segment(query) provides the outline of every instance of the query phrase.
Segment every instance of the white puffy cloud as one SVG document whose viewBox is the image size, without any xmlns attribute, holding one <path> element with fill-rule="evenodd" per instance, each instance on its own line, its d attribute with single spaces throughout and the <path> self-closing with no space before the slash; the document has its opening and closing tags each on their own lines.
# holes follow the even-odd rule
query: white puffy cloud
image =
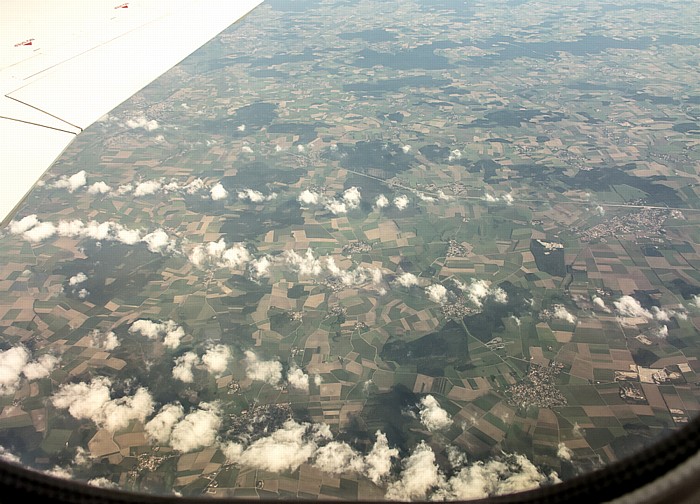
<svg viewBox="0 0 700 504">
<path fill-rule="evenodd" d="M 119 340 L 114 332 L 110 331 L 106 333 L 102 333 L 97 329 L 93 329 L 90 333 L 91 344 L 96 347 L 101 348 L 107 351 L 111 351 L 117 348 L 120 344 Z"/>
<path fill-rule="evenodd" d="M 5 448 L 1 446 L 0 447 L 0 459 L 4 460 L 4 461 L 17 464 L 21 464 L 21 460 L 20 457 L 12 453 Z"/>
<path fill-rule="evenodd" d="M 39 224 L 39 221 L 36 214 L 31 215 L 27 216 L 18 221 L 14 221 L 14 220 L 9 223 L 9 229 L 10 233 L 15 234 L 21 234 L 25 232 Z"/>
<path fill-rule="evenodd" d="M 389 200 L 384 194 L 380 194 L 376 199 L 375 202 L 375 206 L 380 209 L 388 207 L 390 205 L 390 201 Z"/>
<path fill-rule="evenodd" d="M 344 214 L 348 212 L 348 207 L 345 202 L 342 202 L 332 198 L 325 202 L 324 207 L 329 211 L 335 215 Z"/>
<path fill-rule="evenodd" d="M 485 193 L 484 198 L 485 201 L 490 202 L 495 202 L 499 199 L 489 193 Z"/>
<path fill-rule="evenodd" d="M 309 206 L 310 205 L 318 205 L 321 201 L 321 195 L 316 192 L 307 189 L 302 191 L 298 197 L 298 201 L 303 205 Z"/>
<path fill-rule="evenodd" d="M 6 395 L 14 393 L 19 387 L 22 374 L 30 381 L 47 377 L 55 368 L 59 361 L 58 357 L 48 354 L 44 354 L 34 361 L 30 361 L 31 355 L 29 351 L 22 346 L 16 346 L 0 353 L 0 395 Z"/>
<path fill-rule="evenodd" d="M 6 395 L 15 392 L 19 387 L 22 370 L 29 360 L 29 352 L 23 347 L 15 347 L 0 353 L 0 395 Z"/>
<path fill-rule="evenodd" d="M 425 500 L 431 490 L 441 485 L 444 485 L 444 478 L 439 471 L 435 461 L 435 455 L 430 447 L 421 441 L 410 456 L 403 461 L 403 469 L 399 479 L 389 484 L 385 497 L 390 500 L 408 501 L 415 500 Z"/>
<path fill-rule="evenodd" d="M 98 181 L 89 186 L 88 193 L 92 195 L 102 194 L 106 194 L 111 191 L 111 187 L 103 181 Z"/>
<path fill-rule="evenodd" d="M 502 288 L 498 287 L 492 288 L 490 282 L 483 280 L 472 280 L 471 284 L 467 285 L 459 281 L 455 280 L 457 287 L 464 292 L 466 296 L 472 304 L 479 308 L 483 307 L 483 303 L 488 297 L 492 297 L 495 302 L 503 304 L 507 303 L 507 294 Z"/>
<path fill-rule="evenodd" d="M 150 251 L 156 253 L 162 253 L 174 250 L 175 243 L 174 242 L 163 229 L 158 229 L 144 236 L 142 240 Z"/>
<path fill-rule="evenodd" d="M 187 453 L 201 448 L 213 445 L 216 439 L 217 432 L 221 425 L 221 421 L 220 410 L 217 404 L 202 402 L 197 410 L 193 411 L 188 414 L 174 425 L 170 437 L 170 445 L 176 450 Z"/>
<path fill-rule="evenodd" d="M 231 354 L 230 348 L 222 344 L 218 344 L 207 349 L 202 357 L 202 362 L 210 373 L 216 376 L 222 375 L 227 369 Z"/>
<path fill-rule="evenodd" d="M 505 193 L 502 198 L 507 204 L 508 205 L 512 205 L 514 200 L 514 197 L 509 193 Z"/>
<path fill-rule="evenodd" d="M 71 286 L 75 286 L 88 280 L 88 278 L 86 274 L 82 272 L 79 272 L 75 275 L 70 277 L 69 280 L 69 285 Z"/>
<path fill-rule="evenodd" d="M 577 319 L 574 315 L 569 312 L 563 305 L 557 305 L 553 313 L 553 318 L 555 319 L 562 320 L 570 324 L 575 324 Z"/>
<path fill-rule="evenodd" d="M 162 182 L 155 180 L 148 180 L 137 184 L 134 190 L 134 196 L 138 197 L 150 195 L 154 194 L 162 189 Z"/>
<path fill-rule="evenodd" d="M 558 479 L 554 472 L 549 478 L 541 472 L 523 455 L 516 454 L 504 456 L 499 459 L 493 459 L 485 462 L 479 461 L 465 467 L 448 480 L 441 484 L 439 489 L 431 496 L 432 499 L 447 500 L 466 500 L 515 493 L 535 488 L 544 483 L 555 483 Z"/>
<path fill-rule="evenodd" d="M 411 146 L 409 145 L 403 145 L 402 148 L 403 153 L 406 154 L 411 151 Z"/>
<path fill-rule="evenodd" d="M 228 192 L 221 183 L 217 183 L 211 188 L 210 193 L 211 198 L 213 201 L 217 201 L 225 199 L 228 197 Z"/>
<path fill-rule="evenodd" d="M 375 444 L 370 452 L 365 458 L 365 474 L 370 480 L 377 484 L 390 473 L 392 465 L 392 459 L 398 458 L 399 453 L 396 448 L 390 448 L 388 442 L 386 435 L 380 431 L 377 431 Z"/>
<path fill-rule="evenodd" d="M 65 409 L 76 419 L 89 419 L 99 426 L 113 432 L 126 428 L 131 420 L 136 420 L 143 422 L 152 413 L 154 408 L 153 400 L 147 389 L 141 387 L 131 396 L 126 396 L 116 399 L 111 399 L 111 381 L 104 377 L 98 377 L 87 383 L 83 382 L 63 385 L 51 398 L 52 403 L 56 408 Z"/>
<path fill-rule="evenodd" d="M 159 340 L 162 336 L 164 345 L 169 348 L 173 349 L 179 346 L 181 338 L 185 336 L 184 329 L 171 320 L 164 322 L 156 322 L 144 319 L 140 319 L 133 322 L 129 329 L 129 333 L 139 333 L 151 340 Z"/>
<path fill-rule="evenodd" d="M 393 202 L 396 208 L 401 211 L 408 207 L 409 202 L 409 198 L 405 195 L 401 195 L 394 198 Z"/>
<path fill-rule="evenodd" d="M 68 191 L 72 193 L 79 188 L 85 186 L 87 182 L 86 176 L 86 172 L 82 170 L 68 177 L 64 176 L 59 179 L 54 185 L 55 188 L 63 188 L 68 189 Z"/>
<path fill-rule="evenodd" d="M 699 308 L 700 308 L 700 296 L 696 295 L 693 295 L 692 299 L 691 297 L 691 304 L 696 307 Z"/>
<path fill-rule="evenodd" d="M 278 361 L 269 361 L 259 360 L 257 356 L 251 351 L 245 351 L 246 370 L 246 374 L 248 378 L 252 380 L 265 382 L 273 386 L 277 386 L 282 381 L 282 364 Z"/>
<path fill-rule="evenodd" d="M 179 404 L 169 404 L 162 407 L 160 411 L 148 422 L 145 425 L 145 430 L 148 436 L 160 444 L 166 444 L 169 440 L 174 426 L 183 418 L 184 414 L 183 407 Z"/>
<path fill-rule="evenodd" d="M 453 151 L 452 149 L 448 158 L 448 161 L 452 161 L 461 159 L 462 155 L 461 151 L 458 149 L 454 149 Z"/>
<path fill-rule="evenodd" d="M 664 325 L 661 325 L 658 329 L 656 333 L 657 338 L 666 339 L 668 336 L 669 331 L 668 330 L 668 326 Z"/>
<path fill-rule="evenodd" d="M 198 192 L 204 188 L 204 182 L 201 178 L 197 178 L 192 181 L 186 185 L 184 187 L 185 192 L 190 195 L 194 194 Z"/>
<path fill-rule="evenodd" d="M 418 279 L 413 273 L 405 272 L 396 278 L 396 282 L 400 285 L 404 287 L 409 288 L 413 286 L 418 285 Z"/>
<path fill-rule="evenodd" d="M 235 243 L 228 247 L 223 237 L 217 242 L 209 242 L 195 247 L 188 257 L 195 266 L 204 267 L 212 264 L 218 267 L 224 267 L 234 269 L 242 269 L 252 258 L 251 254 L 242 243 Z"/>
<path fill-rule="evenodd" d="M 293 250 L 287 250 L 283 252 L 282 257 L 285 264 L 301 275 L 306 276 L 318 276 L 324 271 L 320 260 L 314 256 L 312 249 L 308 249 L 303 257 Z"/>
<path fill-rule="evenodd" d="M 282 427 L 269 436 L 256 440 L 241 453 L 238 462 L 243 466 L 275 472 L 290 471 L 296 470 L 299 466 L 307 461 L 316 453 L 319 442 L 331 438 L 330 430 L 326 424 L 318 424 L 298 423 L 290 419 L 284 423 Z"/>
<path fill-rule="evenodd" d="M 264 256 L 257 259 L 252 260 L 249 264 L 250 270 L 253 277 L 257 278 L 261 278 L 269 275 L 269 271 L 272 264 L 271 260 L 268 256 Z"/>
<path fill-rule="evenodd" d="M 610 313 L 611 310 L 607 307 L 603 299 L 597 296 L 593 296 L 592 299 L 593 304 L 597 307 L 605 312 Z"/>
<path fill-rule="evenodd" d="M 432 395 L 428 395 L 420 400 L 419 409 L 419 416 L 422 424 L 430 431 L 440 430 L 448 427 L 453 423 L 447 411 L 441 408 L 439 403 Z"/>
<path fill-rule="evenodd" d="M 44 378 L 49 376 L 51 372 L 55 369 L 59 361 L 59 358 L 53 355 L 48 354 L 44 354 L 35 361 L 27 363 L 22 370 L 23 373 L 28 380 L 34 380 Z"/>
<path fill-rule="evenodd" d="M 346 443 L 336 441 L 333 441 L 321 447 L 316 451 L 313 465 L 325 472 L 332 474 L 360 473 L 364 471 L 365 463 L 363 459 L 359 453 Z"/>
<path fill-rule="evenodd" d="M 252 148 L 251 147 L 247 145 L 243 145 L 241 148 L 241 152 L 245 153 L 249 153 L 249 154 L 254 152 Z"/>
<path fill-rule="evenodd" d="M 572 459 L 573 455 L 573 451 L 569 448 L 562 442 L 561 441 L 558 445 L 557 453 L 557 457 L 563 460 L 569 461 Z"/>
<path fill-rule="evenodd" d="M 309 375 L 303 372 L 303 370 L 297 367 L 293 367 L 295 368 L 290 369 L 287 375 L 287 380 L 290 386 L 295 389 L 304 391 L 308 393 L 309 389 Z"/>
<path fill-rule="evenodd" d="M 125 125 L 130 129 L 136 129 L 140 128 L 146 131 L 150 132 L 158 129 L 160 124 L 155 120 L 148 120 L 145 115 L 142 113 L 125 121 Z"/>
<path fill-rule="evenodd" d="M 381 270 L 374 268 L 367 268 L 363 266 L 359 266 L 353 270 L 340 269 L 331 256 L 326 259 L 326 269 L 332 276 L 336 278 L 344 285 L 349 287 L 361 285 L 369 281 L 376 285 L 381 283 L 383 276 Z"/>
<path fill-rule="evenodd" d="M 349 209 L 355 209 L 359 207 L 362 198 L 359 189 L 354 186 L 345 190 L 343 194 L 343 200 Z"/>
<path fill-rule="evenodd" d="M 432 202 L 430 203 L 437 201 L 436 198 L 433 197 L 421 192 L 417 192 L 416 195 L 417 193 L 418 198 L 425 202 Z"/>
<path fill-rule="evenodd" d="M 613 304 L 622 317 L 641 317 L 649 319 L 653 318 L 653 314 L 641 306 L 640 302 L 633 297 L 628 295 L 626 295 L 621 297 L 618 301 L 613 301 Z"/>
<path fill-rule="evenodd" d="M 439 190 L 438 193 L 438 199 L 446 201 L 449 201 L 455 198 L 452 196 L 445 194 L 443 190 Z"/>
<path fill-rule="evenodd" d="M 33 243 L 37 243 L 49 238 L 55 235 L 57 231 L 56 227 L 52 223 L 48 222 L 41 222 L 36 225 L 23 233 L 23 237 L 28 241 Z"/>
<path fill-rule="evenodd" d="M 93 478 L 87 481 L 88 485 L 101 488 L 118 488 L 117 484 L 105 477 L 96 477 L 98 478 Z"/>
<path fill-rule="evenodd" d="M 242 190 L 237 193 L 238 198 L 242 200 L 248 200 L 254 203 L 258 203 L 273 200 L 277 198 L 277 194 L 274 192 L 266 196 L 262 192 L 247 188 Z"/>
<path fill-rule="evenodd" d="M 172 374 L 174 378 L 186 383 L 190 383 L 194 382 L 193 367 L 199 363 L 199 358 L 195 352 L 187 352 L 175 359 L 175 366 L 173 367 Z"/>
<path fill-rule="evenodd" d="M 443 304 L 447 302 L 447 289 L 443 286 L 439 284 L 434 284 L 426 287 L 426 293 L 428 294 L 428 298 L 434 303 Z"/>
</svg>

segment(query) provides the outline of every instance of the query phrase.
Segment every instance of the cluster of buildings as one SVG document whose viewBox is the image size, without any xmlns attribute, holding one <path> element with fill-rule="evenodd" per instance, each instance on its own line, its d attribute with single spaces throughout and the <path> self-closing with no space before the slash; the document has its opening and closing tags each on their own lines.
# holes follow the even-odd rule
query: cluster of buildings
<svg viewBox="0 0 700 504">
<path fill-rule="evenodd" d="M 671 215 L 671 211 L 663 209 L 645 208 L 635 212 L 621 216 L 616 216 L 588 229 L 584 230 L 573 229 L 574 232 L 579 232 L 579 236 L 582 242 L 589 242 L 609 236 L 616 236 L 640 232 L 643 232 L 645 236 L 659 234 L 665 222 Z"/>
<path fill-rule="evenodd" d="M 527 375 L 523 381 L 508 387 L 507 392 L 510 398 L 511 403 L 521 408 L 525 409 L 531 406 L 535 406 L 543 408 L 548 408 L 567 405 L 567 400 L 560 391 L 554 384 L 554 377 L 559 374 L 563 366 L 559 363 L 553 361 L 549 366 L 531 365 Z"/>
</svg>

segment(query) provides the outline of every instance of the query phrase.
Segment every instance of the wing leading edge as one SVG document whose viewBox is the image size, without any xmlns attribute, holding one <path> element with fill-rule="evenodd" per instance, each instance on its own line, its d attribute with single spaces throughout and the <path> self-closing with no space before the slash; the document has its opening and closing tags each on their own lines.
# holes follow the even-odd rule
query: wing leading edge
<svg viewBox="0 0 700 504">
<path fill-rule="evenodd" d="M 4 226 L 41 176 L 81 131 L 154 80 L 260 4 L 264 0 L 136 0 L 125 3 L 117 0 L 68 0 L 60 2 L 47 2 L 43 0 L 4 0 L 0 9 L 0 142 L 0 220 Z"/>
</svg>

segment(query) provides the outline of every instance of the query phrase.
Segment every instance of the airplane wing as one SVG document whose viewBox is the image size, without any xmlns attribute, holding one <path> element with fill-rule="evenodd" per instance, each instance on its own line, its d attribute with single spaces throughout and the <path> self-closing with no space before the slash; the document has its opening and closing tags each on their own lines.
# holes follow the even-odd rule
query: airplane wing
<svg viewBox="0 0 700 504">
<path fill-rule="evenodd" d="M 0 10 L 0 221 L 5 225 L 39 178 L 81 131 L 171 68 L 227 27 L 259 5 L 264 0 L 134 0 L 127 2 L 116 0 L 2 0 Z"/>
</svg>

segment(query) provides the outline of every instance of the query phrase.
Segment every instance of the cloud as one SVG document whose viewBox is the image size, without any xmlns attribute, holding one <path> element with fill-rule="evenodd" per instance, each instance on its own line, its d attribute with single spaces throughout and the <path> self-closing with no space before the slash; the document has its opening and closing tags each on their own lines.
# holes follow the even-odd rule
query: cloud
<svg viewBox="0 0 700 504">
<path fill-rule="evenodd" d="M 413 286 L 418 285 L 418 279 L 413 273 L 406 272 L 396 278 L 396 282 L 400 285 L 404 287 L 409 288 Z"/>
<path fill-rule="evenodd" d="M 313 191 L 307 189 L 303 191 L 298 197 L 298 201 L 303 205 L 309 206 L 312 205 L 318 205 L 321 200 L 321 195 Z"/>
<path fill-rule="evenodd" d="M 201 402 L 198 410 L 192 411 L 174 425 L 170 437 L 170 444 L 174 449 L 185 453 L 193 451 L 200 448 L 210 446 L 214 444 L 218 430 L 221 425 L 221 419 L 219 406 L 214 403 Z"/>
<path fill-rule="evenodd" d="M 22 374 L 30 381 L 47 377 L 55 368 L 59 361 L 58 357 L 48 354 L 44 354 L 34 361 L 30 361 L 31 355 L 29 351 L 22 346 L 16 346 L 0 353 L 0 395 L 7 395 L 15 393 L 19 387 Z"/>
<path fill-rule="evenodd" d="M 164 345 L 173 350 L 179 346 L 181 338 L 185 336 L 184 329 L 171 320 L 164 322 L 156 322 L 144 319 L 140 319 L 133 322 L 129 329 L 129 333 L 139 333 L 151 340 L 159 340 L 162 336 Z"/>
<path fill-rule="evenodd" d="M 507 494 L 511 494 L 535 488 L 544 483 L 553 483 L 559 480 L 554 472 L 548 477 L 538 470 L 524 455 L 515 454 L 502 456 L 498 459 L 492 459 L 487 462 L 479 461 L 464 467 L 447 481 L 440 481 L 438 490 L 431 495 L 431 499 L 438 500 L 467 500 Z"/>
<path fill-rule="evenodd" d="M 206 367 L 208 372 L 218 377 L 224 373 L 227 369 L 229 361 L 231 357 L 231 351 L 227 346 L 219 344 L 208 348 L 202 358 L 202 362 Z"/>
<path fill-rule="evenodd" d="M 573 451 L 569 448 L 562 442 L 561 441 L 558 445 L 557 453 L 557 457 L 561 459 L 562 460 L 569 461 L 571 460 L 573 455 Z"/>
<path fill-rule="evenodd" d="M 409 203 L 409 198 L 405 195 L 401 195 L 395 198 L 394 198 L 393 202 L 395 206 L 398 210 L 402 211 L 407 208 L 407 207 Z"/>
<path fill-rule="evenodd" d="M 303 276 L 317 276 L 321 274 L 323 270 L 320 260 L 315 257 L 311 249 L 308 249 L 303 257 L 293 250 L 287 250 L 282 253 L 282 258 L 286 265 L 292 268 L 294 271 Z"/>
<path fill-rule="evenodd" d="M 668 330 L 668 326 L 664 325 L 661 325 L 658 329 L 656 333 L 657 338 L 666 339 L 668 336 L 669 331 Z"/>
<path fill-rule="evenodd" d="M 248 200 L 254 203 L 258 203 L 273 200 L 277 198 L 277 194 L 274 192 L 266 196 L 262 192 L 251 189 L 243 189 L 237 193 L 238 198 L 242 200 Z"/>
<path fill-rule="evenodd" d="M 359 207 L 362 198 L 359 189 L 354 186 L 345 190 L 343 194 L 343 200 L 349 209 L 355 209 Z"/>
<path fill-rule="evenodd" d="M 98 377 L 87 383 L 83 382 L 63 385 L 51 398 L 52 403 L 56 408 L 65 409 L 76 419 L 89 419 L 99 426 L 113 432 L 126 428 L 132 420 L 144 421 L 152 413 L 154 408 L 153 400 L 147 389 L 141 387 L 131 396 L 126 396 L 116 399 L 111 399 L 111 381 L 105 377 Z"/>
<path fill-rule="evenodd" d="M 360 473 L 364 471 L 365 464 L 360 454 L 346 443 L 337 441 L 333 441 L 321 447 L 316 451 L 313 465 L 326 473 L 335 474 Z"/>
<path fill-rule="evenodd" d="M 175 366 L 173 367 L 172 374 L 174 378 L 185 383 L 192 383 L 194 380 L 193 367 L 199 363 L 199 358 L 195 352 L 187 352 L 175 359 Z"/>
<path fill-rule="evenodd" d="M 438 193 L 438 199 L 446 201 L 449 201 L 454 199 L 454 197 L 449 195 L 445 194 L 443 190 L 439 190 Z"/>
<path fill-rule="evenodd" d="M 134 196 L 138 197 L 150 195 L 154 194 L 162 189 L 162 182 L 154 180 L 149 180 L 137 184 L 134 190 Z"/>
<path fill-rule="evenodd" d="M 348 206 L 343 202 L 339 201 L 335 199 L 331 199 L 326 201 L 324 205 L 326 209 L 335 215 L 348 213 Z"/>
<path fill-rule="evenodd" d="M 603 299 L 597 296 L 593 296 L 592 299 L 593 304 L 600 309 L 607 313 L 610 313 L 611 311 L 606 305 Z"/>
<path fill-rule="evenodd" d="M 447 411 L 441 408 L 439 403 L 432 395 L 428 395 L 420 400 L 419 409 L 419 416 L 422 424 L 430 431 L 434 431 L 444 429 L 448 427 L 453 423 Z"/>
<path fill-rule="evenodd" d="M 142 241 L 146 244 L 149 251 L 156 253 L 162 253 L 172 251 L 175 246 L 174 242 L 163 229 L 156 229 L 154 232 L 150 233 L 143 237 Z"/>
<path fill-rule="evenodd" d="M 437 201 L 436 198 L 433 197 L 421 192 L 417 192 L 416 195 L 417 193 L 418 198 L 425 202 L 433 202 Z"/>
<path fill-rule="evenodd" d="M 574 315 L 569 312 L 563 305 L 557 305 L 553 313 L 553 318 L 555 319 L 562 320 L 570 324 L 575 324 L 577 319 Z"/>
<path fill-rule="evenodd" d="M 18 456 L 10 452 L 5 448 L 1 446 L 0 447 L 0 459 L 4 460 L 4 461 L 17 464 L 21 464 L 21 458 Z"/>
<path fill-rule="evenodd" d="M 39 224 L 39 221 L 36 214 L 31 215 L 27 216 L 18 221 L 14 221 L 14 220 L 9 223 L 9 229 L 10 233 L 15 234 L 21 234 L 25 232 Z"/>
<path fill-rule="evenodd" d="M 485 201 L 490 202 L 495 202 L 499 199 L 489 193 L 485 193 L 484 198 Z"/>
<path fill-rule="evenodd" d="M 375 202 L 375 206 L 380 209 L 388 207 L 390 205 L 390 201 L 388 199 L 384 194 L 380 194 L 377 198 Z"/>
<path fill-rule="evenodd" d="M 221 183 L 216 183 L 210 190 L 210 196 L 213 201 L 217 201 L 225 199 L 228 197 L 228 192 Z"/>
<path fill-rule="evenodd" d="M 318 424 L 298 423 L 290 419 L 285 422 L 282 427 L 269 436 L 256 440 L 241 453 L 237 462 L 244 466 L 278 473 L 284 471 L 294 471 L 302 464 L 309 460 L 317 451 L 318 443 L 332 437 L 329 427 L 324 424 Z"/>
<path fill-rule="evenodd" d="M 361 285 L 367 282 L 371 279 L 372 283 L 376 285 L 381 283 L 383 276 L 381 270 L 374 268 L 368 268 L 360 266 L 353 270 L 348 270 L 339 268 L 332 257 L 328 257 L 326 260 L 326 269 L 330 274 L 332 276 L 338 279 L 343 285 L 348 287 Z"/>
<path fill-rule="evenodd" d="M 235 243 L 228 247 L 223 237 L 217 242 L 209 242 L 195 247 L 189 256 L 190 261 L 197 267 L 204 267 L 210 265 L 214 265 L 218 267 L 224 267 L 234 269 L 242 269 L 252 258 L 252 256 L 242 243 Z"/>
<path fill-rule="evenodd" d="M 448 161 L 452 161 L 461 159 L 462 155 L 461 151 L 457 149 L 455 149 L 450 152 L 449 158 L 448 156 Z"/>
<path fill-rule="evenodd" d="M 252 260 L 249 264 L 250 271 L 252 276 L 256 278 L 264 277 L 269 275 L 269 271 L 272 264 L 272 262 L 268 256 L 264 256 L 257 259 Z"/>
<path fill-rule="evenodd" d="M 23 237 L 28 241 L 33 243 L 37 243 L 49 238 L 55 235 L 57 231 L 56 227 L 52 223 L 48 222 L 40 222 L 35 226 L 29 229 L 23 233 Z"/>
<path fill-rule="evenodd" d="M 376 440 L 371 451 L 365 458 L 366 467 L 365 472 L 366 476 L 372 481 L 377 484 L 390 473 L 392 465 L 392 459 L 398 458 L 399 453 L 396 448 L 390 448 L 385 434 L 378 430 L 376 433 Z"/>
<path fill-rule="evenodd" d="M 48 354 L 44 354 L 37 359 L 36 361 L 27 363 L 22 370 L 23 373 L 29 381 L 48 377 L 56 367 L 59 361 L 59 358 L 53 355 Z"/>
<path fill-rule="evenodd" d="M 150 132 L 155 130 L 159 128 L 159 123 L 155 120 L 148 120 L 143 113 L 140 114 L 125 121 L 126 126 L 130 129 L 136 129 L 140 128 L 146 131 Z"/>
<path fill-rule="evenodd" d="M 641 317 L 649 319 L 653 318 L 652 313 L 641 306 L 640 302 L 633 297 L 628 295 L 626 295 L 621 297 L 618 301 L 613 301 L 613 304 L 622 317 Z"/>
<path fill-rule="evenodd" d="M 69 285 L 71 286 L 75 286 L 88 280 L 88 279 L 87 275 L 82 272 L 80 272 L 75 275 L 70 277 L 69 280 Z"/>
<path fill-rule="evenodd" d="M 184 414 L 183 407 L 179 404 L 169 404 L 162 407 L 160 411 L 145 425 L 145 430 L 148 436 L 160 444 L 166 444 L 169 440 L 174 426 L 183 418 Z"/>
<path fill-rule="evenodd" d="M 117 348 L 120 344 L 119 340 L 114 332 L 110 331 L 106 333 L 102 333 L 97 329 L 93 329 L 90 333 L 91 344 L 96 347 L 101 348 L 107 351 L 111 351 Z"/>
<path fill-rule="evenodd" d="M 290 369 L 287 375 L 287 380 L 290 386 L 295 389 L 303 391 L 309 393 L 309 375 L 303 372 L 303 370 L 297 367 L 293 367 L 295 368 Z"/>
<path fill-rule="evenodd" d="M 403 145 L 402 148 L 403 153 L 406 154 L 411 151 L 411 146 L 409 145 Z"/>
<path fill-rule="evenodd" d="M 508 205 L 512 205 L 514 200 L 514 197 L 509 193 L 505 193 L 502 198 L 507 204 Z"/>
<path fill-rule="evenodd" d="M 23 347 L 15 347 L 0 353 L 0 394 L 7 395 L 15 392 L 19 387 L 22 370 L 29 360 L 29 352 Z"/>
<path fill-rule="evenodd" d="M 246 374 L 248 378 L 252 380 L 265 382 L 273 386 L 277 386 L 282 380 L 282 364 L 277 361 L 269 361 L 259 360 L 257 356 L 251 351 L 245 351 L 246 370 Z"/>
<path fill-rule="evenodd" d="M 96 477 L 98 478 L 93 478 L 87 481 L 88 485 L 101 488 L 118 488 L 117 484 L 105 477 Z"/>
<path fill-rule="evenodd" d="M 251 147 L 247 145 L 243 145 L 241 148 L 241 152 L 245 153 L 249 153 L 249 154 L 254 152 L 252 148 Z"/>
<path fill-rule="evenodd" d="M 464 292 L 470 302 L 478 308 L 483 307 L 483 303 L 488 297 L 492 297 L 495 302 L 503 304 L 507 303 L 507 294 L 501 287 L 492 288 L 490 282 L 483 280 L 472 280 L 471 284 L 467 285 L 459 281 L 455 280 L 457 287 Z"/>
<path fill-rule="evenodd" d="M 434 284 L 426 287 L 426 293 L 428 294 L 428 298 L 434 303 L 443 304 L 447 302 L 447 289 L 443 286 L 439 284 Z"/>
<path fill-rule="evenodd" d="M 99 181 L 92 184 L 88 189 L 88 194 L 94 195 L 101 194 L 106 194 L 111 191 L 111 187 L 103 181 Z"/>
<path fill-rule="evenodd" d="M 85 186 L 87 182 L 86 176 L 86 172 L 82 170 L 68 177 L 62 176 L 54 185 L 55 188 L 61 188 L 68 189 L 68 191 L 72 193 L 79 188 Z"/>
<path fill-rule="evenodd" d="M 441 475 L 435 462 L 435 455 L 430 447 L 421 441 L 410 456 L 403 461 L 403 469 L 399 479 L 389 484 L 385 497 L 389 500 L 409 501 L 414 500 L 425 500 L 430 490 L 440 485 L 444 484 L 444 477 Z"/>
<path fill-rule="evenodd" d="M 191 195 L 198 192 L 204 188 L 204 182 L 201 178 L 197 178 L 188 184 L 183 187 L 186 193 Z"/>
</svg>

